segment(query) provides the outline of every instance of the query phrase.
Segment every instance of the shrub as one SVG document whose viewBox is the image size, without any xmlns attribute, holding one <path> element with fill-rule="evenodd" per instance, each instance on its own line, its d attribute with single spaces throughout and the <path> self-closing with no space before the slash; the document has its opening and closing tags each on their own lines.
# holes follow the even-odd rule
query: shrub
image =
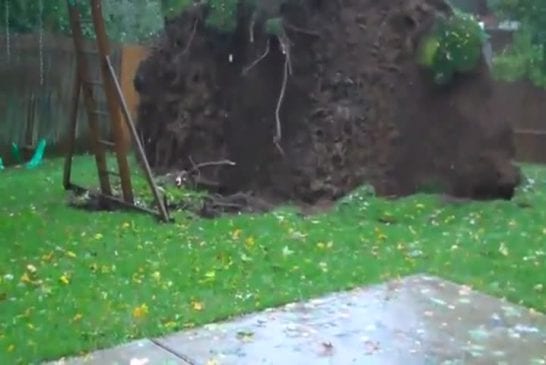
<svg viewBox="0 0 546 365">
<path fill-rule="evenodd" d="M 464 73 L 474 70 L 479 63 L 482 53 L 482 48 L 486 38 L 486 34 L 480 26 L 472 16 L 458 11 L 455 11 L 451 16 L 438 18 L 436 23 L 430 34 L 425 37 L 419 50 L 418 61 L 421 65 L 432 71 L 435 81 L 440 84 L 448 83 L 452 78 L 455 73 Z"/>
</svg>

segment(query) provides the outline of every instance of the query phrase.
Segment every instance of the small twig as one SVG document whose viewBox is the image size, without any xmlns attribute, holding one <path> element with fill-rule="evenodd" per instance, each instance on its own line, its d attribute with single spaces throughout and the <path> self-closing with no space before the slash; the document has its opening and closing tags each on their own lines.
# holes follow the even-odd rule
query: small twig
<svg viewBox="0 0 546 365">
<path fill-rule="evenodd" d="M 282 129 L 280 115 L 280 111 L 285 95 L 288 77 L 290 65 L 290 61 L 289 53 L 285 53 L 285 61 L 283 71 L 283 78 L 282 85 L 279 97 L 277 103 L 275 112 L 276 128 L 276 133 L 274 137 L 273 141 L 280 153 L 284 156 L 284 152 L 281 148 L 280 143 L 282 136 Z"/>
<path fill-rule="evenodd" d="M 269 54 L 270 50 L 270 41 L 271 40 L 267 39 L 266 48 L 263 54 L 255 60 L 248 66 L 243 69 L 242 74 L 244 76 L 259 63 Z"/>
<path fill-rule="evenodd" d="M 188 158 L 190 162 L 192 165 L 192 170 L 189 171 L 197 170 L 198 169 L 196 164 L 193 159 L 192 156 L 189 156 Z"/>
<path fill-rule="evenodd" d="M 192 31 L 184 49 L 182 53 L 183 54 L 187 53 L 189 50 L 193 41 L 194 37 L 195 37 L 199 18 L 195 18 L 193 26 Z"/>
</svg>

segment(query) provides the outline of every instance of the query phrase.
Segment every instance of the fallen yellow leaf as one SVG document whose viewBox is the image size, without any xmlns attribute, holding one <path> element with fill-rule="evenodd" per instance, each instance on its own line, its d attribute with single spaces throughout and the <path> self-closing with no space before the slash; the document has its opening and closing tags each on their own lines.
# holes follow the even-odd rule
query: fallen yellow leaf
<svg viewBox="0 0 546 365">
<path fill-rule="evenodd" d="M 192 309 L 196 311 L 202 311 L 204 308 L 204 304 L 202 302 L 198 301 L 192 301 L 191 306 L 192 304 Z"/>
<path fill-rule="evenodd" d="M 28 272 L 32 273 L 30 274 L 36 273 L 37 270 L 35 266 L 31 264 L 30 264 L 26 267 L 28 271 Z"/>
<path fill-rule="evenodd" d="M 210 280 L 214 280 L 216 275 L 215 271 L 209 271 L 205 273 L 205 278 L 209 279 Z"/>
<path fill-rule="evenodd" d="M 70 251 L 67 251 L 66 254 L 68 256 L 72 258 L 78 257 L 77 256 L 74 252 Z"/>
<path fill-rule="evenodd" d="M 161 273 L 159 271 L 155 271 L 152 275 L 152 276 L 156 281 L 160 281 L 161 277 Z"/>
<path fill-rule="evenodd" d="M 252 236 L 248 237 L 245 241 L 245 245 L 249 246 L 250 247 L 254 246 L 255 242 L 255 239 Z"/>
<path fill-rule="evenodd" d="M 125 222 L 122 224 L 122 228 L 126 229 L 130 227 L 130 223 L 129 222 Z"/>
<path fill-rule="evenodd" d="M 177 323 L 173 321 L 165 322 L 163 326 L 168 329 L 174 329 L 177 325 Z"/>
<path fill-rule="evenodd" d="M 28 273 L 25 272 L 21 277 L 20 281 L 23 283 L 31 283 L 32 281 L 29 276 Z"/>
<path fill-rule="evenodd" d="M 83 318 L 82 314 L 79 313 L 75 315 L 72 320 L 75 322 L 79 321 Z"/>
<path fill-rule="evenodd" d="M 233 231 L 231 235 L 232 235 L 232 239 L 236 240 L 237 238 L 238 240 L 242 232 L 242 230 L 241 229 L 237 229 Z"/>
<path fill-rule="evenodd" d="M 138 318 L 136 319 L 141 318 L 147 315 L 149 311 L 148 307 L 145 303 L 141 305 L 134 308 L 132 313 L 133 317 Z"/>
<path fill-rule="evenodd" d="M 508 256 L 509 254 L 508 248 L 507 248 L 505 243 L 503 242 L 502 242 L 499 247 L 498 251 L 504 256 Z"/>
<path fill-rule="evenodd" d="M 59 281 L 65 285 L 68 285 L 70 282 L 70 275 L 66 273 L 64 273 L 59 279 Z"/>
<path fill-rule="evenodd" d="M 99 240 L 103 238 L 103 235 L 100 233 L 96 233 L 98 234 L 95 234 L 94 238 L 97 240 Z"/>
</svg>

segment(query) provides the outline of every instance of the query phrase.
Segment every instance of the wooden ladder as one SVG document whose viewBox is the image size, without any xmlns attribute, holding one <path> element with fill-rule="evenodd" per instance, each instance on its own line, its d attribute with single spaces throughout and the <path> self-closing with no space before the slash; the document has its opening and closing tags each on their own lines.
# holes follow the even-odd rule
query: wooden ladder
<svg viewBox="0 0 546 365">
<path fill-rule="evenodd" d="M 77 65 L 74 85 L 68 145 L 64 173 L 64 187 L 68 190 L 88 191 L 89 189 L 71 183 L 72 160 L 75 150 L 79 98 L 82 92 L 88 119 L 89 134 L 95 158 L 100 186 L 100 197 L 111 203 L 146 211 L 158 216 L 162 221 L 170 221 L 165 200 L 160 194 L 154 179 L 141 142 L 139 138 L 111 60 L 111 50 L 105 27 L 100 0 L 89 0 L 91 7 L 91 19 L 86 21 L 81 19 L 81 15 L 75 0 L 67 0 L 70 23 L 76 56 Z M 135 205 L 128 156 L 127 146 L 124 140 L 125 135 L 122 118 L 129 130 L 139 158 L 143 165 L 146 178 L 157 207 L 157 211 Z M 91 23 L 96 36 L 96 48 L 91 51 L 86 48 L 82 28 L 82 23 Z M 97 54 L 100 62 L 101 76 L 99 80 L 92 79 L 87 58 L 88 53 Z M 102 138 L 99 122 L 101 116 L 109 118 L 112 131 L 112 138 Z M 111 175 L 119 178 L 122 194 L 121 198 L 114 195 L 110 180 Z M 109 170 L 107 166 L 107 150 L 113 151 L 117 161 L 117 171 Z M 96 96 L 98 92 L 103 92 L 107 101 L 108 111 L 99 110 Z"/>
</svg>

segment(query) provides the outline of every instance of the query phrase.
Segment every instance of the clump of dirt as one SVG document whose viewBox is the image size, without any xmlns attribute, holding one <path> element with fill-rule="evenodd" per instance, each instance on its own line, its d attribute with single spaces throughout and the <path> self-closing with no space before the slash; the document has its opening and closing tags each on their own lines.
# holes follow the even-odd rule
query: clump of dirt
<svg viewBox="0 0 546 365">
<path fill-rule="evenodd" d="M 472 74 L 458 75 L 449 85 L 437 86 L 430 74 L 416 65 L 416 53 L 423 35 L 430 30 L 438 14 L 449 14 L 452 10 L 443 0 L 285 0 L 281 8 L 283 25 L 289 44 L 290 65 L 284 96 L 280 98 L 286 61 L 279 38 L 270 36 L 257 24 L 251 43 L 249 32 L 251 13 L 239 11 L 236 32 L 227 35 L 206 27 L 207 7 L 198 4 L 166 23 L 165 31 L 148 58 L 141 65 L 134 83 L 140 95 L 138 126 L 151 167 L 159 174 L 175 171 L 198 173 L 197 184 L 224 196 L 246 191 L 274 203 L 292 201 L 310 204 L 339 198 L 363 183 L 371 183 L 379 194 L 397 196 L 411 194 L 432 181 L 447 193 L 470 198 L 511 198 L 519 179 L 519 170 L 511 164 L 514 153 L 512 126 L 501 118 L 494 118 L 493 82 L 484 61 Z M 277 122 L 280 122 L 282 138 L 276 145 Z"/>
</svg>

